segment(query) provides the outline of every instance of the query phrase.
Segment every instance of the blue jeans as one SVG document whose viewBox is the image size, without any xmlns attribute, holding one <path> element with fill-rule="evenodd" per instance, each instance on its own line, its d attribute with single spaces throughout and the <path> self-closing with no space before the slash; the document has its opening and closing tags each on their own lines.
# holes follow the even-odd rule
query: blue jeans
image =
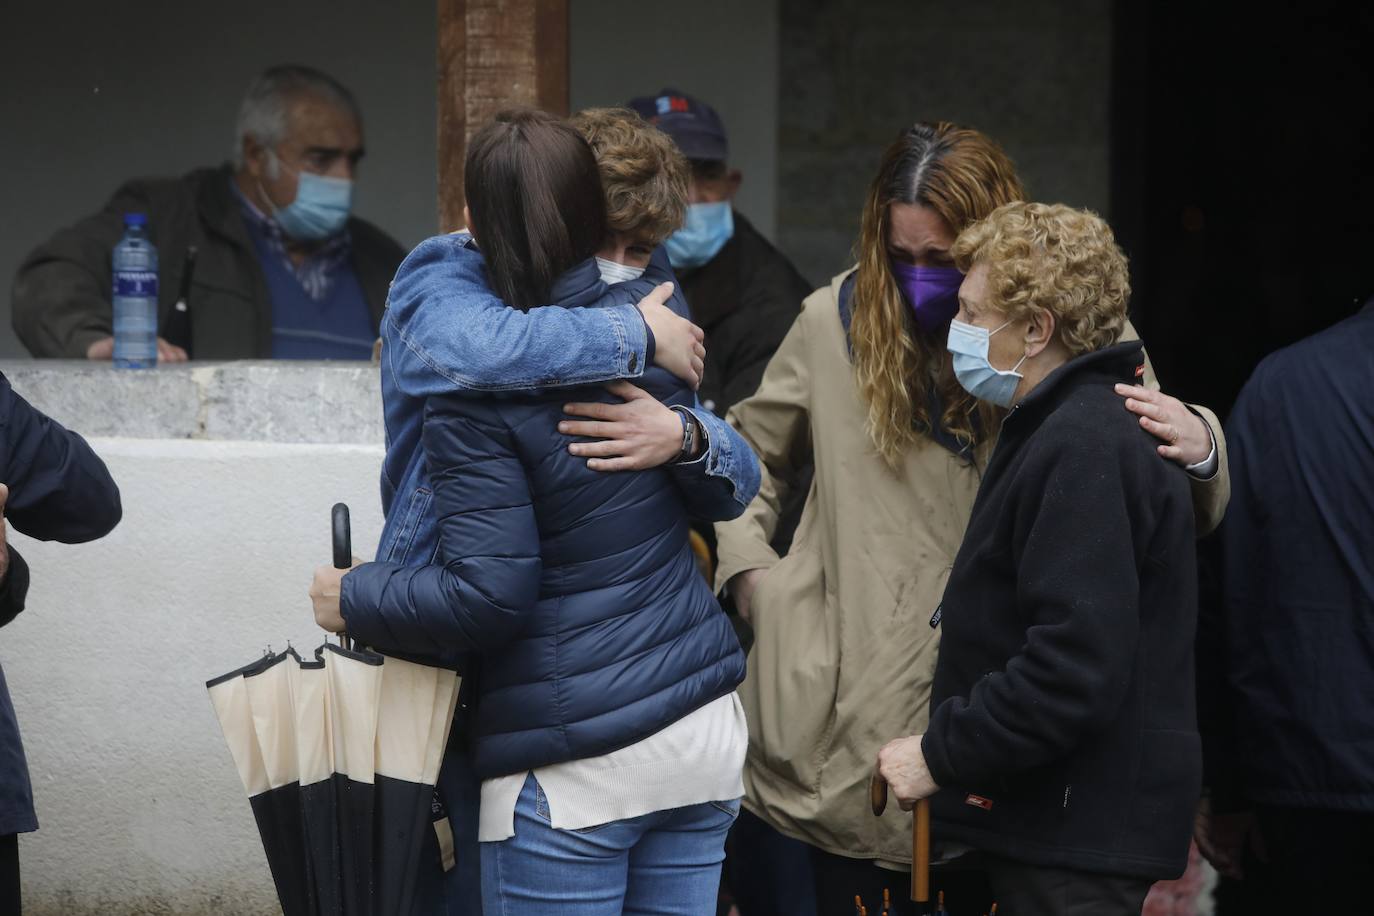
<svg viewBox="0 0 1374 916">
<path fill-rule="evenodd" d="M 507 840 L 480 844 L 484 916 L 621 916 L 711 916 L 715 911 L 725 837 L 739 812 L 739 801 L 712 802 L 661 811 L 577 831 L 552 828 L 546 798 L 533 776 L 528 776 L 515 809 L 515 835 Z"/>
</svg>

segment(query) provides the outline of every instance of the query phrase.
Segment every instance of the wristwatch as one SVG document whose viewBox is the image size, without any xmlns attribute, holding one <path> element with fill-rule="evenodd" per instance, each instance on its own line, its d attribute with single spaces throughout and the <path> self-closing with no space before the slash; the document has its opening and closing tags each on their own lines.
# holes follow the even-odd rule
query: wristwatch
<svg viewBox="0 0 1374 916">
<path fill-rule="evenodd" d="M 683 439 L 681 448 L 673 463 L 681 463 L 696 460 L 704 450 L 704 432 L 696 418 L 685 407 L 675 406 L 671 410 L 679 414 L 683 427 Z"/>
</svg>

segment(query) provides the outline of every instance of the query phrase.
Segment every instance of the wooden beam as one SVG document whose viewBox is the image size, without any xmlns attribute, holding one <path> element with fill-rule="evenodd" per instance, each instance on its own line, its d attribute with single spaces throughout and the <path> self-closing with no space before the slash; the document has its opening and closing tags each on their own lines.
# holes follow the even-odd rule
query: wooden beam
<svg viewBox="0 0 1374 916">
<path fill-rule="evenodd" d="M 437 144 L 440 231 L 449 231 L 462 226 L 464 160 L 468 141 L 496 113 L 509 107 L 537 107 L 566 116 L 569 104 L 569 0 L 437 0 L 438 76 Z"/>
</svg>

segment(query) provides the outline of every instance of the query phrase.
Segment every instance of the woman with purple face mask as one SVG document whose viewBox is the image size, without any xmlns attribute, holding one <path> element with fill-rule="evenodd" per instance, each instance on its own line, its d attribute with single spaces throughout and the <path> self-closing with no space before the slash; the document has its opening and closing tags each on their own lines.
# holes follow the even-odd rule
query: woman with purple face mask
<svg viewBox="0 0 1374 916">
<path fill-rule="evenodd" d="M 763 478 L 759 496 L 740 519 L 716 525 L 719 548 L 718 587 L 727 588 L 756 631 L 746 680 L 739 690 L 749 720 L 750 748 L 745 769 L 746 813 L 737 829 L 751 839 L 734 845 L 731 877 L 768 875 L 772 860 L 749 859 L 751 852 L 789 842 L 812 864 L 818 913 L 847 912 L 857 892 L 866 900 L 902 897 L 911 858 L 911 820 L 893 805 L 881 819 L 869 814 L 868 779 L 879 751 L 893 739 L 924 733 L 941 629 L 941 598 L 1005 410 L 975 399 L 957 382 L 947 344 L 962 278 L 949 253 L 959 232 L 1004 204 L 1026 197 L 1011 160 L 990 137 L 951 123 L 921 123 L 902 130 L 886 151 L 864 206 L 855 266 L 809 297 L 753 397 L 737 404 L 728 417 L 761 459 Z M 1216 417 L 1161 394 L 1148 366 L 1139 386 L 1121 386 L 1122 408 L 1138 414 L 1142 426 L 1160 439 L 1160 458 L 1189 466 L 1199 530 L 1215 528 L 1229 496 L 1223 441 Z M 797 469 L 814 462 L 815 473 L 794 543 L 782 558 L 768 544 Z M 973 889 L 957 888 L 958 872 L 936 870 L 935 887 L 948 889 L 960 906 L 977 906 L 978 875 L 964 873 Z M 769 910 L 745 907 L 743 916 L 767 916 Z M 1015 359 L 991 369 L 1011 373 Z"/>
</svg>

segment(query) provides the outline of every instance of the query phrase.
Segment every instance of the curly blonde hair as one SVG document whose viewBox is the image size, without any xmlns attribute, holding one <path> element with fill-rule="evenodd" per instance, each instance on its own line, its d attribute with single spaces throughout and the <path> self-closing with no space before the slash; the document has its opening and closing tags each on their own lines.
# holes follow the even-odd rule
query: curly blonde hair
<svg viewBox="0 0 1374 916">
<path fill-rule="evenodd" d="M 1014 320 L 1029 318 L 1034 312 L 1047 312 L 1054 316 L 1057 336 L 1073 357 L 1116 343 L 1125 324 L 1130 293 L 1127 260 L 1108 225 L 1094 213 L 1061 205 L 1017 202 L 1003 206 L 961 233 L 951 251 L 958 268 L 966 273 L 977 263 L 987 268 L 988 305 Z"/>
<path fill-rule="evenodd" d="M 919 122 L 903 130 L 886 150 L 865 202 L 858 245 L 851 337 L 858 390 L 868 409 L 867 428 L 878 453 L 890 467 L 896 468 L 904 452 L 934 427 L 941 426 L 970 449 L 996 429 L 996 409 L 971 397 L 955 380 L 944 336 L 927 334 L 917 325 L 894 280 L 888 252 L 889 210 L 892 203 L 921 204 L 935 210 L 955 235 L 1001 205 L 1023 198 L 1024 192 L 1011 160 L 993 140 L 980 132 L 948 122 Z M 930 405 L 940 405 L 940 416 L 931 416 Z"/>
<path fill-rule="evenodd" d="M 632 111 L 621 108 L 592 108 L 578 112 L 568 120 L 583 135 L 596 157 L 606 198 L 608 227 L 611 231 L 637 236 L 657 246 L 681 226 L 685 216 L 690 173 L 688 161 L 668 136 Z"/>
</svg>

